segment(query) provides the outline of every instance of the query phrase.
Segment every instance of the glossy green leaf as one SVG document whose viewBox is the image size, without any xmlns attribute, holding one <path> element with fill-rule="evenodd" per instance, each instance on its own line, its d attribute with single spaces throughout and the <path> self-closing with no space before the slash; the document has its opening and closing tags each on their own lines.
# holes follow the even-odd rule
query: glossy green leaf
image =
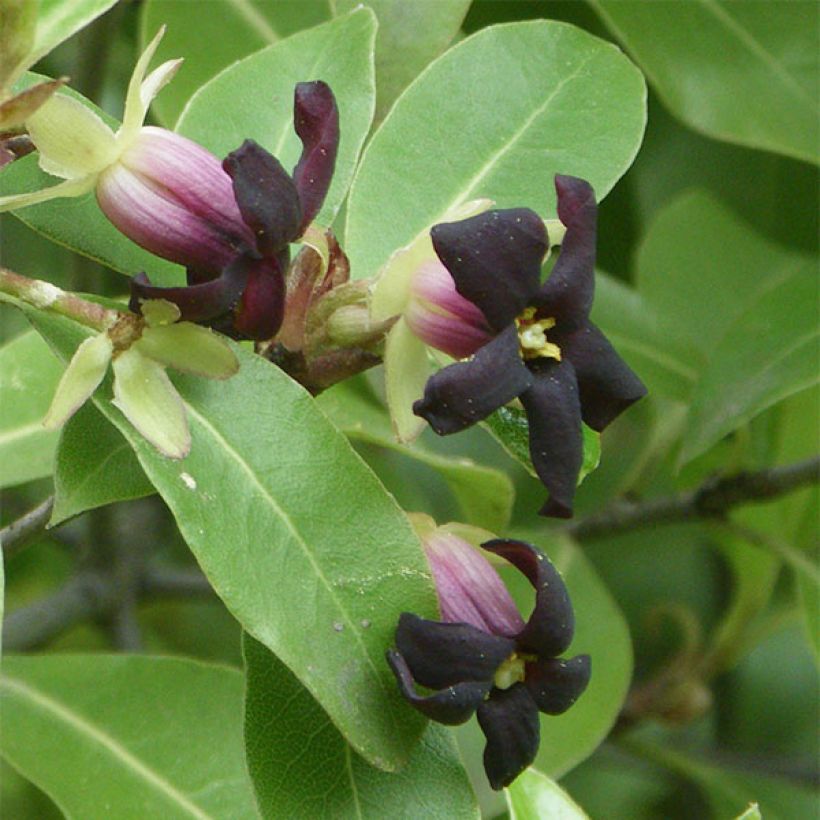
<svg viewBox="0 0 820 820">
<path fill-rule="evenodd" d="M 340 114 L 340 143 L 333 181 L 317 221 L 330 226 L 347 192 L 362 144 L 372 121 L 375 92 L 373 57 L 376 22 L 371 10 L 362 8 L 353 13 L 292 36 L 244 59 L 223 71 L 199 89 L 189 102 L 178 121 L 178 130 L 221 157 L 238 148 L 246 138 L 253 138 L 278 158 L 288 170 L 294 166 L 301 154 L 301 144 L 293 129 L 293 95 L 296 82 L 322 79 L 334 90 Z"/>
<path fill-rule="evenodd" d="M 190 0 L 147 0 L 142 8 L 140 27 L 142 49 L 152 39 L 162 24 L 168 28 L 157 53 L 157 62 L 181 57 L 185 59 L 184 67 L 173 83 L 153 104 L 153 110 L 163 124 L 172 127 L 188 100 L 197 89 L 222 70 L 238 60 L 299 30 L 313 26 L 329 18 L 329 0 L 300 0 L 296 2 L 282 2 L 278 0 L 209 0 L 209 13 L 192 17 Z"/>
<path fill-rule="evenodd" d="M 773 404 L 818 382 L 817 362 L 820 351 L 820 332 L 817 323 L 818 287 L 816 265 L 807 261 L 794 268 L 770 277 L 755 299 L 727 329 L 713 353 L 694 392 L 680 457 L 683 463 L 704 452 L 726 434 L 736 429 Z"/>
<path fill-rule="evenodd" d="M 58 435 L 57 431 L 46 430 L 42 423 L 63 370 L 62 366 L 36 332 L 27 331 L 0 347 L 0 466 L 0 487 L 12 486 L 49 475 L 53 472 L 53 464 Z"/>
<path fill-rule="evenodd" d="M 642 137 L 645 121 L 645 88 L 642 76 L 618 49 L 576 28 L 562 23 L 535 21 L 487 28 L 464 40 L 431 64 L 405 91 L 370 142 L 351 190 L 345 243 L 355 277 L 372 277 L 392 254 L 458 204 L 484 196 L 496 200 L 499 207 L 529 206 L 545 217 L 555 214 L 554 173 L 572 174 L 589 180 L 602 199 L 632 162 Z"/>
<path fill-rule="evenodd" d="M 588 820 L 587 815 L 558 784 L 535 769 L 529 767 L 504 791 L 511 820 L 541 820 L 546 817 L 555 820 Z"/>
<path fill-rule="evenodd" d="M 437 471 L 445 481 L 458 502 L 466 522 L 497 533 L 502 532 L 509 523 L 514 497 L 514 490 L 511 480 L 504 472 L 475 463 L 472 459 L 447 457 L 437 454 L 417 442 L 410 446 L 396 443 L 386 410 L 349 381 L 338 384 L 318 397 L 318 404 L 336 426 L 351 439 L 388 448 L 428 466 Z"/>
<path fill-rule="evenodd" d="M 366 4 L 375 12 L 378 22 L 378 30 L 375 55 L 377 89 L 376 122 L 381 121 L 399 95 L 429 62 L 441 54 L 458 33 L 471 0 L 415 0 L 411 3 L 401 0 L 369 0 Z M 359 0 L 335 0 L 336 14 L 354 10 L 359 4 Z"/>
<path fill-rule="evenodd" d="M 507 451 L 509 455 L 522 464 L 531 475 L 536 476 L 530 457 L 529 448 L 529 428 L 524 410 L 512 407 L 502 407 L 485 420 L 483 424 Z M 600 459 L 600 435 L 582 422 L 583 446 L 583 461 L 579 477 L 579 483 L 598 466 Z"/>
<path fill-rule="evenodd" d="M 184 282 L 184 275 L 180 267 L 148 253 L 120 233 L 107 219 L 99 208 L 92 192 L 79 197 L 58 199 L 14 211 L 14 215 L 27 225 L 55 242 L 129 276 L 145 270 L 156 284 L 168 285 Z M 0 195 L 38 190 L 59 183 L 58 179 L 45 173 L 38 167 L 36 152 L 10 164 L 0 171 Z M 66 90 L 69 94 L 93 110 L 112 128 L 119 128 L 119 122 L 106 114 L 76 92 Z M 29 72 L 24 78 L 22 85 L 29 85 L 46 78 Z"/>
<path fill-rule="evenodd" d="M 349 817 L 381 819 L 387 816 L 438 818 L 478 818 L 474 798 L 451 737 L 443 727 L 431 724 L 411 753 L 407 765 L 398 773 L 386 773 L 371 766 L 352 749 L 311 696 L 281 662 L 261 644 L 246 635 L 244 640 L 247 680 L 245 707 L 245 737 L 248 763 L 262 817 L 314 820 Z"/>
<path fill-rule="evenodd" d="M 606 24 L 636 59 L 669 109 L 688 125 L 718 139 L 769 150 L 817 163 L 820 59 L 818 17 L 813 3 L 738 3 L 721 0 L 693 0 L 689 2 L 650 3 L 618 0 L 593 0 L 593 4 Z"/>
<path fill-rule="evenodd" d="M 68 422 L 63 429 L 57 450 L 55 478 L 55 504 L 50 522 L 52 526 L 87 510 L 120 501 L 143 497 L 154 492 L 153 486 L 146 477 L 130 445 L 117 430 L 91 403 L 86 403 Z"/>
<path fill-rule="evenodd" d="M 99 410 L 118 427 L 135 450 L 143 469 L 175 516 L 181 532 L 220 597 L 245 629 L 279 656 L 319 702 L 354 747 L 373 764 L 388 770 L 401 766 L 424 723 L 400 698 L 383 656 L 401 611 L 409 610 L 431 617 L 437 609 L 427 563 L 406 517 L 345 439 L 318 409 L 313 398 L 274 365 L 236 345 L 241 371 L 224 382 L 180 376 L 174 380 L 186 406 L 192 437 L 191 453 L 181 462 L 164 458 L 133 429 L 100 390 L 94 399 Z M 84 332 L 70 321 L 29 311 L 33 323 L 64 356 L 69 355 Z"/>
<path fill-rule="evenodd" d="M 26 60 L 33 48 L 38 9 L 37 3 L 30 0 L 5 0 L 0 10 L 0 101 L 5 101 L 7 89 L 22 71 Z"/>
<path fill-rule="evenodd" d="M 3 713 L 2 754 L 16 769 L 46 792 L 69 818 L 204 818 L 215 817 L 248 818 L 257 817 L 243 755 L 241 730 L 242 676 L 232 669 L 176 659 L 140 656 L 58 655 L 5 658 L 0 690 Z"/>
</svg>

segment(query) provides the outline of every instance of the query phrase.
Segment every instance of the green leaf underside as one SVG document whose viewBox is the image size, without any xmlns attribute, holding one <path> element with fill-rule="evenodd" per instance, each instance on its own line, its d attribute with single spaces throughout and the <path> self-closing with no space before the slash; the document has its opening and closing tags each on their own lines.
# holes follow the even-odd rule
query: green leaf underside
<svg viewBox="0 0 820 820">
<path fill-rule="evenodd" d="M 618 49 L 570 25 L 556 22 L 533 21 L 486 28 L 457 45 L 431 64 L 402 94 L 366 149 L 350 195 L 345 244 L 356 279 L 373 276 L 397 248 L 405 246 L 420 232 L 440 220 L 452 206 L 483 196 L 496 200 L 498 207 L 531 207 L 545 217 L 555 215 L 554 173 L 572 174 L 589 180 L 602 199 L 631 163 L 641 141 L 645 122 L 645 87 L 642 76 Z"/>
<path fill-rule="evenodd" d="M 116 502 L 143 497 L 154 493 L 153 486 L 146 477 L 130 445 L 117 430 L 91 403 L 86 403 L 68 422 L 63 429 L 57 452 L 55 479 L 55 504 L 50 523 L 53 526 L 84 511 Z"/>
<path fill-rule="evenodd" d="M 246 630 L 276 653 L 321 704 L 352 745 L 375 766 L 393 770 L 405 761 L 412 739 L 420 734 L 424 723 L 400 698 L 384 656 L 401 611 L 410 610 L 431 618 L 436 614 L 435 598 L 426 561 L 406 517 L 342 436 L 317 408 L 313 399 L 275 366 L 235 345 L 241 365 L 238 375 L 222 383 L 182 376 L 174 380 L 186 405 L 193 442 L 190 455 L 180 463 L 165 458 L 135 432 L 100 390 L 95 398 L 97 408 L 122 432 L 137 454 L 144 471 L 175 515 L 181 532 L 218 594 Z M 31 321 L 64 356 L 70 355 L 82 334 L 71 321 L 30 311 Z M 314 651 L 317 638 L 327 642 L 321 654 Z"/>
<path fill-rule="evenodd" d="M 143 5 L 140 24 L 141 48 L 146 47 L 161 25 L 167 25 L 167 31 L 158 49 L 155 64 L 179 57 L 185 57 L 184 69 L 153 103 L 153 111 L 164 125 L 171 129 L 192 94 L 219 72 L 236 61 L 297 31 L 320 23 L 330 17 L 329 0 L 303 0 L 283 3 L 278 0 L 209 0 L 209 13 L 197 17 L 196 25 L 191 25 L 191 0 L 148 0 Z"/>
<path fill-rule="evenodd" d="M 0 701 L 3 707 L 3 730 L 0 745 L 4 758 L 52 798 L 66 816 L 93 820 L 113 817 L 212 818 L 251 818 L 257 816 L 243 756 L 241 730 L 242 676 L 235 670 L 175 659 L 142 656 L 64 655 L 33 657 L 6 657 L 0 685 Z M 78 769 L 94 775 L 93 789 L 86 778 L 75 776 Z"/>
<path fill-rule="evenodd" d="M 714 138 L 776 152 L 817 163 L 818 159 L 818 115 L 820 111 L 818 40 L 818 17 L 813 3 L 741 3 L 695 0 L 685 3 L 654 3 L 593 0 L 593 5 L 605 23 L 634 56 L 669 109 L 686 124 Z M 697 36 L 681 36 L 681 32 L 697 32 Z"/>
<path fill-rule="evenodd" d="M 53 470 L 54 453 L 57 445 L 58 432 L 45 429 L 41 424 L 63 370 L 61 364 L 36 332 L 28 330 L 0 347 L 0 466 L 0 487 L 13 486 L 50 475 Z"/>
<path fill-rule="evenodd" d="M 494 532 L 502 532 L 509 523 L 514 497 L 514 489 L 508 476 L 502 472 L 476 463 L 468 459 L 441 456 L 416 443 L 410 446 L 397 443 L 385 409 L 369 398 L 348 381 L 335 386 L 318 397 L 319 406 L 349 438 L 388 448 L 428 466 L 440 473 L 459 503 L 467 522 Z"/>
<path fill-rule="evenodd" d="M 200 88 L 188 103 L 178 122 L 178 132 L 200 143 L 220 157 L 236 149 L 249 137 L 256 140 L 290 170 L 298 161 L 302 148 L 293 128 L 293 97 L 297 82 L 322 79 L 334 90 L 339 110 L 341 136 L 333 180 L 328 195 L 316 221 L 323 225 L 331 224 L 347 192 L 362 144 L 372 121 L 375 93 L 373 62 L 375 19 L 370 9 L 363 9 L 299 33 L 247 57 L 226 69 Z M 213 111 L 221 112 L 215 119 Z"/>
<path fill-rule="evenodd" d="M 553 781 L 534 769 L 528 768 L 504 791 L 511 820 L 541 820 L 546 817 L 555 820 L 588 820 L 586 813 L 574 802 L 570 796 Z"/>
<path fill-rule="evenodd" d="M 386 773 L 371 766 L 355 752 L 339 733 L 316 702 L 281 662 L 260 643 L 245 634 L 244 649 L 247 673 L 245 708 L 245 736 L 248 764 L 262 816 L 266 818 L 371 818 L 379 820 L 387 815 L 426 818 L 478 818 L 478 813 L 474 798 L 451 737 L 444 727 L 432 723 L 411 752 L 407 765 L 398 773 Z"/>
</svg>

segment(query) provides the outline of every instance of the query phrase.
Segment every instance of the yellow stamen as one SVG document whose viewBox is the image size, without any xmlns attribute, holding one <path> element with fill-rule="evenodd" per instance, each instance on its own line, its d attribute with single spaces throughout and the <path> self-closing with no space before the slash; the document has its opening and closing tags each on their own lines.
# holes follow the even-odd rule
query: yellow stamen
<svg viewBox="0 0 820 820">
<path fill-rule="evenodd" d="M 495 672 L 494 679 L 494 686 L 499 689 L 508 689 L 516 683 L 525 681 L 525 659 L 513 651 L 513 654 L 502 663 Z"/>
<path fill-rule="evenodd" d="M 546 331 L 554 327 L 556 323 L 555 317 L 548 317 L 541 319 L 535 320 L 536 309 L 528 306 L 516 320 L 522 357 L 526 360 L 541 357 L 549 357 L 561 361 L 561 351 L 559 346 L 547 340 Z"/>
</svg>

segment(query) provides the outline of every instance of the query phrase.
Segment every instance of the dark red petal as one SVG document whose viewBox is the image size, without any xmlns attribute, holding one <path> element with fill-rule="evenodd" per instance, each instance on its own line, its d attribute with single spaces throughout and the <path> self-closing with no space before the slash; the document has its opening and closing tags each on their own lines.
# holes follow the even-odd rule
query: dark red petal
<svg viewBox="0 0 820 820">
<path fill-rule="evenodd" d="M 480 309 L 493 329 L 499 332 L 512 322 L 532 301 L 539 289 L 541 265 L 548 246 L 546 230 L 540 217 L 528 208 L 489 211 L 459 222 L 437 224 L 430 231 L 436 253 L 452 275 L 457 291 Z"/>
<path fill-rule="evenodd" d="M 573 501 L 583 457 L 583 446 L 580 402 L 576 377 L 571 363 L 566 359 L 559 363 L 549 360 L 532 368 L 534 379 L 531 387 L 520 396 L 528 418 L 530 455 L 536 473 L 551 495 L 541 510 L 540 515 L 567 518 L 572 516 Z"/>
<path fill-rule="evenodd" d="M 540 660 L 557 656 L 564 652 L 571 643 L 574 632 L 574 613 L 567 589 L 561 576 L 546 556 L 533 546 L 525 542 L 507 539 L 495 539 L 482 544 L 483 548 L 502 557 L 513 565 L 526 576 L 536 591 L 535 607 L 526 625 L 516 638 L 517 648 L 536 654 Z"/>
<path fill-rule="evenodd" d="M 396 645 L 418 683 L 434 689 L 440 689 L 465 681 L 491 682 L 498 666 L 511 655 L 515 648 L 515 643 L 512 639 L 491 635 L 468 624 L 438 622 L 426 620 L 409 613 L 402 613 L 396 633 Z"/>
<path fill-rule="evenodd" d="M 561 221 L 567 228 L 558 258 L 547 281 L 539 294 L 536 302 L 542 309 L 542 314 L 556 317 L 559 326 L 574 328 L 587 320 L 592 303 L 594 292 L 594 271 L 596 252 L 597 207 L 593 188 L 584 180 L 573 177 L 556 175 L 555 184 L 558 196 L 558 214 Z"/>
<path fill-rule="evenodd" d="M 232 178 L 235 198 L 243 219 L 255 235 L 257 249 L 263 256 L 272 256 L 301 235 L 302 212 L 298 193 L 293 181 L 276 158 L 252 140 L 246 140 L 240 148 L 230 153 L 223 162 L 223 168 Z"/>
<path fill-rule="evenodd" d="M 585 423 L 597 431 L 601 431 L 626 409 L 646 394 L 646 387 L 621 358 L 600 330 L 590 322 L 567 337 L 562 334 L 554 338 L 561 348 L 563 356 L 572 362 L 578 382 L 582 416 Z"/>
<path fill-rule="evenodd" d="M 551 658 L 527 665 L 525 684 L 540 711 L 553 715 L 560 715 L 569 709 L 586 689 L 591 675 L 591 660 L 589 655 L 580 655 L 568 660 Z"/>
<path fill-rule="evenodd" d="M 276 259 L 261 259 L 255 261 L 251 268 L 247 283 L 240 301 L 235 310 L 234 325 L 235 330 L 244 337 L 255 340 L 265 340 L 273 337 L 281 325 L 284 313 L 285 287 L 284 277 Z"/>
<path fill-rule="evenodd" d="M 519 774 L 533 762 L 537 753 L 540 739 L 540 727 L 537 707 L 525 686 L 516 684 L 507 690 L 494 689 L 489 699 L 478 706 L 477 714 L 478 720 L 487 741 L 483 757 L 485 770 L 492 789 L 498 790 L 509 785 Z"/>
<path fill-rule="evenodd" d="M 247 283 L 254 260 L 242 255 L 229 264 L 218 278 L 198 284 L 182 287 L 163 287 L 153 286 L 145 273 L 140 273 L 133 277 L 130 283 L 131 296 L 129 306 L 132 311 L 140 313 L 140 300 L 163 299 L 177 305 L 181 313 L 181 321 L 206 322 L 228 312 L 239 299 Z"/>
<path fill-rule="evenodd" d="M 472 359 L 447 366 L 428 379 L 423 398 L 414 403 L 413 412 L 426 420 L 440 436 L 460 431 L 481 420 L 526 390 L 533 383 L 533 377 L 519 355 L 519 343 L 515 325 L 511 324 L 495 338 L 478 350 Z"/>
<path fill-rule="evenodd" d="M 332 180 L 339 141 L 339 114 L 334 96 L 328 85 L 321 81 L 297 83 L 294 97 L 294 127 L 303 145 L 302 154 L 293 172 L 293 178 L 301 204 L 302 212 L 300 234 L 315 217 L 321 208 Z"/>
<path fill-rule="evenodd" d="M 413 678 L 405 660 L 400 653 L 389 649 L 387 653 L 387 660 L 397 679 L 401 693 L 412 706 L 431 719 L 446 725 L 457 725 L 463 723 L 470 718 L 492 687 L 492 682 L 462 682 L 445 688 L 429 696 L 419 696 L 415 690 Z"/>
</svg>

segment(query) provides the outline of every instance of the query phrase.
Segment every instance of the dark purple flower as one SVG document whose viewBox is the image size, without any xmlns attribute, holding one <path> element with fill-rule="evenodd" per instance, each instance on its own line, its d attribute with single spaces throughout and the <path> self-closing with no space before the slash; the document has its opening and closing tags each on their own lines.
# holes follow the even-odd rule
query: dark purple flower
<svg viewBox="0 0 820 820">
<path fill-rule="evenodd" d="M 508 785 L 536 758 L 540 733 L 539 711 L 552 715 L 561 714 L 576 702 L 587 686 L 592 668 L 588 654 L 565 660 L 558 657 L 570 646 L 574 631 L 574 612 L 563 580 L 548 559 L 532 545 L 520 541 L 496 539 L 482 544 L 483 548 L 506 559 L 528 577 L 536 591 L 535 608 L 525 625 L 495 570 L 475 549 L 451 535 L 436 534 L 424 541 L 439 596 L 443 622 L 426 620 L 409 613 L 402 613 L 396 633 L 396 650 L 388 650 L 387 657 L 405 699 L 416 709 L 436 721 L 450 725 L 464 723 L 475 712 L 485 737 L 484 765 L 489 782 L 495 790 Z M 417 684 L 434 691 L 430 694 L 417 694 Z"/>
<path fill-rule="evenodd" d="M 529 209 L 491 210 L 460 222 L 439 224 L 430 230 L 435 251 L 453 278 L 457 292 L 481 310 L 492 333 L 492 339 L 475 350 L 473 358 L 445 367 L 427 381 L 424 397 L 414 404 L 414 413 L 425 418 L 439 435 L 455 433 L 481 420 L 514 398 L 520 398 L 529 422 L 530 453 L 534 468 L 550 495 L 540 514 L 570 518 L 583 455 L 582 421 L 599 432 L 647 391 L 588 316 L 593 301 L 597 207 L 591 185 L 582 179 L 557 175 L 558 215 L 566 230 L 559 256 L 547 281 L 541 284 L 541 266 L 550 244 L 541 218 Z"/>
<path fill-rule="evenodd" d="M 332 90 L 322 81 L 296 84 L 294 103 L 294 127 L 304 147 L 291 177 L 276 158 L 250 139 L 221 162 L 208 152 L 176 134 L 159 129 L 147 129 L 143 141 L 155 140 L 156 151 L 147 151 L 144 144 L 132 158 L 127 152 L 98 187 L 98 201 L 110 220 L 136 242 L 163 257 L 186 265 L 188 286 L 167 288 L 153 286 L 143 272 L 132 279 L 131 308 L 138 311 L 140 300 L 163 298 L 179 306 L 183 320 L 209 323 L 235 336 L 259 340 L 273 338 L 282 323 L 285 295 L 284 277 L 290 262 L 289 244 L 299 239 L 319 211 L 330 186 L 339 140 L 338 112 Z M 179 142 L 188 143 L 181 152 Z"/>
</svg>

